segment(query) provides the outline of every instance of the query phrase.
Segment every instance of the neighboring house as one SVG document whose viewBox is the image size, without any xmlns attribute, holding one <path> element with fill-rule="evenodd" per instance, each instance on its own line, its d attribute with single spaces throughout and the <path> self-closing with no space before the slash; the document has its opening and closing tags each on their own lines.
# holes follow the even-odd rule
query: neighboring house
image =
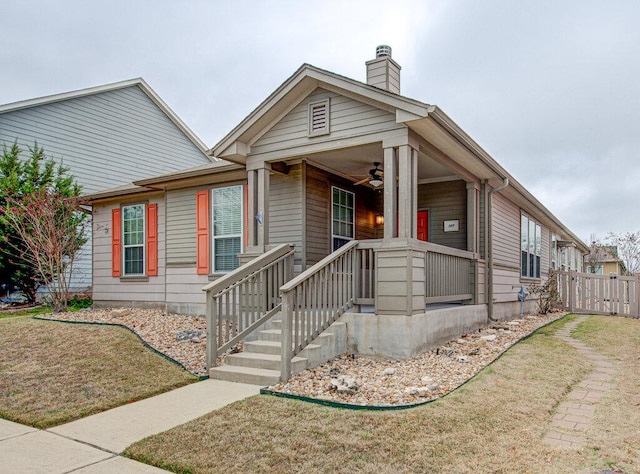
<svg viewBox="0 0 640 474">
<path fill-rule="evenodd" d="M 598 245 L 592 245 L 588 254 L 584 256 L 584 265 L 587 273 L 602 275 L 614 275 L 623 276 L 628 274 L 623 260 L 618 257 L 617 246 Z"/>
<path fill-rule="evenodd" d="M 161 308 L 173 312 L 208 315 L 210 332 L 216 328 L 215 318 L 228 319 L 233 333 L 268 319 L 273 312 L 282 309 L 283 324 L 303 324 L 292 333 L 294 355 L 337 318 L 346 323 L 349 351 L 407 357 L 453 336 L 477 329 L 491 319 L 507 319 L 519 314 L 518 290 L 545 279 L 562 255 L 572 256 L 566 264 L 577 270 L 588 247 L 437 107 L 400 95 L 400 67 L 391 59 L 390 48 L 381 48 L 367 65 L 367 84 L 305 64 L 216 145 L 209 153 L 225 161 L 138 181 L 128 187 L 87 196 L 93 205 L 96 236 L 94 243 L 94 301 L 97 306 L 130 305 Z M 142 263 L 129 256 L 122 229 L 132 225 L 144 229 L 146 212 L 151 214 L 152 245 L 139 245 Z M 293 244 L 293 268 L 277 266 L 290 257 L 288 244 Z M 214 363 L 216 346 L 209 352 L 209 365 Z M 284 357 L 283 378 L 290 372 Z M 526 301 L 526 309 L 534 310 L 535 302 Z M 218 340 L 233 341 L 220 332 Z M 304 332 L 304 343 L 297 339 Z"/>
<path fill-rule="evenodd" d="M 26 156 L 35 143 L 44 148 L 46 155 L 70 168 L 70 172 L 81 186 L 84 193 L 94 193 L 100 190 L 128 183 L 134 180 L 211 162 L 201 141 L 141 78 L 91 88 L 13 103 L 0 106 L 0 145 L 10 147 L 16 140 Z M 72 284 L 73 290 L 80 291 L 92 286 L 91 238 L 76 261 Z M 93 229 L 100 233 L 100 226 Z"/>
</svg>

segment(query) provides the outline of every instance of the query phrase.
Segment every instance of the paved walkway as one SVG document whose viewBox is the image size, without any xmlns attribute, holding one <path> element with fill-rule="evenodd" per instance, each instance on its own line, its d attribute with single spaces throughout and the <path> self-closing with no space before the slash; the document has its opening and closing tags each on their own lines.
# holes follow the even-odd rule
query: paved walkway
<svg viewBox="0 0 640 474">
<path fill-rule="evenodd" d="M 588 318 L 583 316 L 568 323 L 561 329 L 556 332 L 555 336 L 572 345 L 582 355 L 591 361 L 595 367 L 593 371 L 571 391 L 559 405 L 557 412 L 553 418 L 550 431 L 543 437 L 544 442 L 558 448 L 571 448 L 576 449 L 582 447 L 584 440 L 584 434 L 590 423 L 599 401 L 611 388 L 611 381 L 615 373 L 614 364 L 609 359 L 590 348 L 580 341 L 571 337 L 571 331 Z"/>
<path fill-rule="evenodd" d="M 46 430 L 41 430 L 0 419 L 0 473 L 56 474 L 69 473 L 97 474 L 108 473 L 160 473 L 164 471 L 118 455 L 129 445 L 148 436 L 159 433 L 192 420 L 233 402 L 259 393 L 260 386 L 228 382 L 208 379 L 151 398 L 126 405 Z"/>
</svg>

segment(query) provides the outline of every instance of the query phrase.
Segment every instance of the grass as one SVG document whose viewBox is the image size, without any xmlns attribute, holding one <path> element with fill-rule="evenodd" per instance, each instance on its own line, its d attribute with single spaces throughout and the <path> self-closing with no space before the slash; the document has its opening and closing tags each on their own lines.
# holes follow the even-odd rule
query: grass
<svg viewBox="0 0 640 474">
<path fill-rule="evenodd" d="M 36 320 L 29 317 L 17 317 L 0 320 L 0 417 L 39 428 L 50 427 L 185 385 L 196 380 L 192 375 L 143 346 L 137 337 L 125 329 L 114 327 L 66 324 L 57 322 Z"/>
<path fill-rule="evenodd" d="M 47 304 L 34 307 L 27 307 L 23 309 L 11 309 L 3 311 L 0 311 L 0 319 L 7 318 L 29 316 L 35 316 L 44 314 L 48 314 L 52 313 L 52 308 Z M 83 303 L 76 305 L 69 305 L 66 311 L 72 312 L 79 311 L 88 307 Z"/>
<path fill-rule="evenodd" d="M 565 395 L 593 368 L 573 347 L 550 335 L 548 327 L 514 347 L 472 381 L 450 395 L 431 404 L 404 411 L 373 412 L 338 409 L 268 396 L 257 396 L 231 405 L 192 422 L 134 444 L 125 453 L 132 458 L 180 473 L 235 472 L 287 472 L 376 473 L 443 472 L 468 473 L 486 472 L 579 473 L 615 468 L 629 472 L 640 472 L 638 405 L 640 373 L 637 369 L 639 355 L 640 320 L 593 317 L 580 327 L 577 336 L 614 357 L 619 373 L 610 396 L 600 402 L 584 448 L 579 450 L 556 450 L 541 441 L 547 431 L 556 408 Z M 555 329 L 564 324 L 565 320 L 556 323 Z"/>
</svg>

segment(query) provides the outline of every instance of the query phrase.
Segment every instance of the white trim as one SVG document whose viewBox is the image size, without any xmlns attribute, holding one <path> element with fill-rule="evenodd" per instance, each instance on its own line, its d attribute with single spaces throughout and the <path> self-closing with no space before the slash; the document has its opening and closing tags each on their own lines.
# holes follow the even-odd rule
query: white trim
<svg viewBox="0 0 640 474">
<path fill-rule="evenodd" d="M 216 268 L 215 261 L 215 247 L 217 239 L 228 238 L 240 238 L 240 253 L 243 252 L 244 247 L 245 221 L 245 201 L 244 185 L 233 185 L 231 186 L 222 186 L 211 188 L 210 193 L 210 201 L 211 205 L 210 214 L 211 230 L 210 228 L 211 242 L 211 249 L 210 256 L 212 273 L 217 274 L 227 273 L 234 270 L 221 270 Z M 228 234 L 221 236 L 215 236 L 215 221 L 214 208 L 215 202 L 214 195 L 216 190 L 225 189 L 230 189 L 232 188 L 239 188 L 240 196 L 240 232 L 237 234 Z"/>
<path fill-rule="evenodd" d="M 354 192 L 347 190 L 337 186 L 331 186 L 331 250 L 332 252 L 336 250 L 334 247 L 334 239 L 340 239 L 349 241 L 354 240 L 355 236 L 356 216 L 356 197 Z M 351 237 L 343 235 L 335 234 L 334 223 L 335 222 L 334 215 L 334 191 L 336 189 L 342 192 L 350 194 L 352 197 L 352 218 L 351 222 L 352 230 L 352 235 Z"/>
<path fill-rule="evenodd" d="M 121 234 L 122 250 L 122 276 L 146 276 L 146 261 L 147 257 L 146 246 L 147 233 L 146 232 L 146 219 L 147 207 L 145 203 L 136 203 L 122 206 L 121 223 L 121 228 L 122 236 Z M 125 208 L 139 207 L 138 206 L 142 207 L 142 244 L 128 245 L 125 244 Z M 137 248 L 142 246 L 142 273 L 127 273 L 126 258 L 126 248 Z"/>
</svg>

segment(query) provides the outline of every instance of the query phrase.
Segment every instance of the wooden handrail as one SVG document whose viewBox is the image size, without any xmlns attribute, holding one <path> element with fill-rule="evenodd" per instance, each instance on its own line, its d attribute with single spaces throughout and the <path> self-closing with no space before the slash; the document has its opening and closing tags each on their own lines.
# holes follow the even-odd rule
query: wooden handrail
<svg viewBox="0 0 640 474">
<path fill-rule="evenodd" d="M 286 293 L 295 288 L 332 262 L 336 260 L 353 248 L 359 245 L 359 241 L 353 240 L 344 245 L 334 252 L 321 260 L 293 279 L 286 284 L 280 287 L 280 292 Z"/>
<path fill-rule="evenodd" d="M 282 244 L 259 256 L 247 263 L 239 267 L 235 270 L 209 283 L 202 288 L 202 291 L 213 293 L 215 295 L 228 288 L 237 282 L 256 272 L 261 268 L 275 261 L 289 253 L 294 251 L 294 244 Z"/>
</svg>

